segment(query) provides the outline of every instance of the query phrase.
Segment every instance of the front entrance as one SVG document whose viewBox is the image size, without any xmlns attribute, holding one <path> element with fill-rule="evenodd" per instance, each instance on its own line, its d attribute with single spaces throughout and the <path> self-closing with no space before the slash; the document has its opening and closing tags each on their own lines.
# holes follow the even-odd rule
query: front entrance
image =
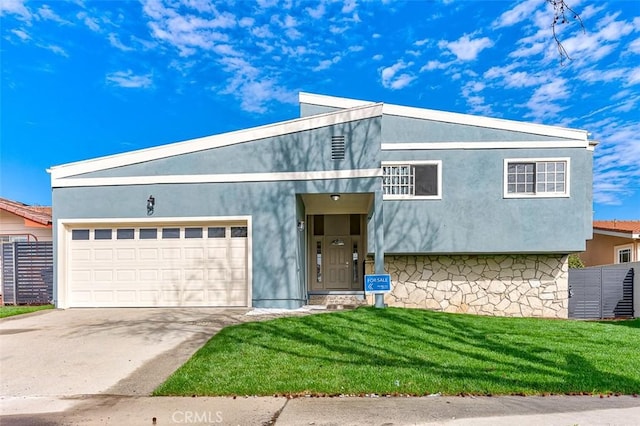
<svg viewBox="0 0 640 426">
<path fill-rule="evenodd" d="M 308 217 L 309 229 L 309 239 L 310 244 L 308 249 L 309 257 L 309 287 L 311 292 L 346 291 L 362 291 L 364 266 L 362 261 L 363 257 L 363 238 L 366 221 L 366 216 L 359 214 L 333 214 L 331 215 L 314 215 Z"/>
</svg>

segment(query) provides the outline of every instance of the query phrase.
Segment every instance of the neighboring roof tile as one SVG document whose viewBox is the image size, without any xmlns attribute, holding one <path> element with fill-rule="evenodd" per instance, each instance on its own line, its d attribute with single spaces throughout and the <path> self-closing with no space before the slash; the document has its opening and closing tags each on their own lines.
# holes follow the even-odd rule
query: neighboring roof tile
<svg viewBox="0 0 640 426">
<path fill-rule="evenodd" d="M 597 220 L 593 220 L 593 228 L 601 230 L 617 232 L 627 232 L 636 234 L 640 233 L 640 220 L 609 220 L 605 221 Z"/>
<path fill-rule="evenodd" d="M 4 210 L 43 225 L 52 225 L 52 211 L 51 207 L 41 206 L 31 206 L 18 202 L 10 200 L 4 198 L 0 198 L 0 210 Z"/>
</svg>

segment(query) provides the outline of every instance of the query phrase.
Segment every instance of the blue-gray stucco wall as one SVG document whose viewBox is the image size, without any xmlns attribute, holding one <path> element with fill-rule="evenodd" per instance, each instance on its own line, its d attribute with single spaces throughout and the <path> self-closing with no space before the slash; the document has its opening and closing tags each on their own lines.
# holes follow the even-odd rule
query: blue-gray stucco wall
<svg viewBox="0 0 640 426">
<path fill-rule="evenodd" d="M 381 117 L 376 117 L 295 133 L 201 151 L 105 170 L 83 174 L 74 177 L 106 177 L 198 174 L 256 173 L 357 169 L 377 168 L 379 164 L 381 121 Z M 345 161 L 335 161 L 331 160 L 331 138 L 335 135 L 344 135 L 346 140 Z"/>
<path fill-rule="evenodd" d="M 590 150 L 577 149 L 523 149 L 400 151 L 383 151 L 383 160 L 400 162 L 410 160 L 442 160 L 442 200 L 384 200 L 385 253 L 537 253 L 550 252 L 563 253 L 583 251 L 591 230 L 592 182 L 591 178 L 592 156 Z M 504 198 L 504 158 L 542 158 L 547 157 L 570 157 L 570 198 Z"/>
<path fill-rule="evenodd" d="M 302 247 L 305 239 L 297 229 L 297 223 L 304 211 L 300 209 L 296 194 L 315 193 L 349 193 L 374 192 L 380 183 L 376 178 L 307 181 L 291 181 L 256 183 L 145 185 L 72 188 L 57 188 L 53 190 L 54 222 L 59 219 L 106 218 L 146 218 L 146 198 L 152 193 L 156 200 L 154 218 L 161 222 L 163 217 L 191 217 L 252 216 L 253 307 L 295 308 L 303 305 L 306 301 Z"/>
<path fill-rule="evenodd" d="M 585 250 L 586 239 L 591 238 L 592 214 L 592 152 L 582 148 L 558 149 L 502 149 L 382 151 L 381 161 L 442 160 L 442 200 L 384 200 L 385 253 L 491 253 L 548 252 L 565 253 Z M 441 122 L 385 114 L 382 118 L 382 143 L 539 141 L 564 140 L 560 138 L 536 134 Z M 504 158 L 540 158 L 567 157 L 571 159 L 570 198 L 536 198 L 508 199 L 503 196 Z M 301 116 L 326 113 L 337 109 L 318 105 L 300 104 Z"/>
</svg>

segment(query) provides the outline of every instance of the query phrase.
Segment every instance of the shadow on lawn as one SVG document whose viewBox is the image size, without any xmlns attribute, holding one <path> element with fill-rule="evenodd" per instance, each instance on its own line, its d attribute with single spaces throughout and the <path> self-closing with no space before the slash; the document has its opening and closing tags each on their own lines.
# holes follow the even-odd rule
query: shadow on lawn
<svg viewBox="0 0 640 426">
<path fill-rule="evenodd" d="M 491 393 L 503 389 L 507 393 L 519 388 L 528 393 L 618 392 L 631 393 L 640 390 L 640 382 L 622 375 L 602 372 L 580 354 L 574 353 L 570 347 L 558 349 L 556 345 L 545 346 L 537 339 L 510 335 L 508 321 L 499 324 L 481 317 L 472 322 L 461 316 L 438 314 L 417 315 L 397 309 L 374 310 L 362 309 L 355 312 L 333 313 L 330 322 L 322 314 L 303 318 L 304 327 L 285 320 L 249 325 L 257 331 L 279 337 L 275 339 L 257 339 L 251 343 L 279 353 L 288 354 L 317 366 L 326 365 L 373 367 L 393 367 L 392 375 L 404 371 L 418 372 L 437 378 L 436 382 L 458 381 L 461 393 Z M 554 339 L 553 332 L 542 327 L 540 331 L 550 332 L 548 339 Z M 389 392 L 394 392 L 393 380 L 389 380 Z M 473 383 L 474 388 L 465 388 L 465 383 Z M 389 373 L 383 369 L 377 372 L 382 375 Z M 424 389 L 437 392 L 441 389 Z M 443 353 L 452 355 L 443 358 Z"/>
<path fill-rule="evenodd" d="M 598 323 L 603 324 L 619 326 L 622 326 L 632 328 L 640 328 L 640 317 L 635 319 L 614 320 L 604 321 L 597 321 Z"/>
</svg>

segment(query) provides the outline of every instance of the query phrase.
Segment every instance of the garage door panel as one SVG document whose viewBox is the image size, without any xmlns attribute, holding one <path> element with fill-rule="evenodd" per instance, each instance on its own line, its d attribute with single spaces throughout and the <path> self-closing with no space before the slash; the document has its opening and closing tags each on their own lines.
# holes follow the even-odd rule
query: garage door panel
<svg viewBox="0 0 640 426">
<path fill-rule="evenodd" d="M 90 261 L 91 259 L 91 250 L 87 248 L 88 249 L 75 249 L 71 250 L 70 257 L 72 262 L 86 261 Z"/>
<path fill-rule="evenodd" d="M 114 293 L 116 294 L 116 299 L 118 303 L 125 303 L 129 304 L 131 303 L 135 303 L 137 299 L 137 292 L 132 290 L 118 290 Z"/>
<path fill-rule="evenodd" d="M 124 248 L 122 249 L 117 249 L 116 252 L 116 257 L 119 261 L 134 260 L 136 259 L 136 250 L 133 248 Z"/>
<path fill-rule="evenodd" d="M 210 281 L 223 281 L 227 280 L 227 269 L 222 269 L 216 268 L 218 269 L 207 269 L 207 280 Z"/>
<path fill-rule="evenodd" d="M 181 260 L 181 249 L 179 248 L 163 248 L 162 251 L 162 258 L 165 260 Z"/>
<path fill-rule="evenodd" d="M 92 298 L 90 291 L 71 291 L 70 294 L 70 303 L 74 306 L 78 306 L 80 307 L 85 306 L 91 302 Z"/>
<path fill-rule="evenodd" d="M 200 285 L 204 280 L 205 275 L 205 271 L 201 269 L 192 269 L 190 270 L 184 270 L 185 275 L 185 279 L 188 281 L 195 281 Z"/>
<path fill-rule="evenodd" d="M 112 282 L 113 280 L 113 271 L 111 270 L 94 270 L 94 280 L 97 282 Z"/>
<path fill-rule="evenodd" d="M 243 269 L 232 269 L 231 272 L 231 280 L 235 282 L 242 281 L 246 280 L 246 271 Z"/>
<path fill-rule="evenodd" d="M 220 259 L 226 259 L 227 257 L 227 248 L 225 247 L 217 247 L 213 248 L 209 248 L 207 254 L 207 259 L 211 260 Z"/>
<path fill-rule="evenodd" d="M 204 253 L 204 248 L 186 248 L 184 254 L 184 258 L 187 259 L 203 260 L 205 258 Z"/>
<path fill-rule="evenodd" d="M 139 277 L 140 281 L 157 281 L 158 279 L 158 270 L 150 270 L 140 269 L 139 272 Z"/>
<path fill-rule="evenodd" d="M 156 226 L 157 238 L 153 239 L 154 233 L 145 232 L 146 237 L 140 240 L 140 228 L 155 228 L 146 224 L 138 226 L 127 224 L 127 239 L 118 239 L 117 227 L 111 227 L 113 239 L 95 239 L 95 229 L 110 229 L 105 223 L 89 230 L 89 240 L 86 240 L 86 232 L 82 233 L 85 239 L 79 240 L 70 239 L 68 272 L 69 288 L 69 306 L 87 307 L 134 306 L 143 307 L 166 306 L 246 306 L 248 302 L 247 275 L 247 237 L 232 237 L 231 226 L 214 223 L 205 223 L 179 227 L 171 225 L 173 237 L 179 234 L 179 238 L 162 238 L 162 226 Z M 207 227 L 222 229 L 226 232 L 207 233 Z M 194 228 L 201 228 L 203 232 L 194 232 Z"/>
<path fill-rule="evenodd" d="M 176 269 L 174 270 L 162 270 L 160 271 L 161 277 L 161 281 L 166 282 L 180 282 L 181 280 L 181 271 Z"/>
<path fill-rule="evenodd" d="M 93 253 L 94 260 L 99 261 L 109 261 L 113 260 L 113 250 L 111 249 L 95 249 L 94 248 Z"/>
<path fill-rule="evenodd" d="M 73 270 L 70 275 L 70 278 L 72 282 L 90 282 L 92 277 L 92 271 L 90 270 Z"/>
<path fill-rule="evenodd" d="M 116 273 L 116 280 L 114 281 L 120 282 L 124 282 L 128 283 L 137 281 L 136 280 L 136 271 L 134 270 L 117 270 Z"/>
<path fill-rule="evenodd" d="M 109 303 L 114 301 L 114 291 L 112 290 L 105 290 L 103 291 L 97 290 L 92 292 L 93 298 L 97 303 Z"/>
<path fill-rule="evenodd" d="M 156 304 L 158 301 L 160 297 L 160 291 L 158 290 L 142 290 L 138 291 L 138 298 L 141 302 L 150 303 Z"/>
<path fill-rule="evenodd" d="M 156 248 L 140 248 L 138 251 L 138 258 L 142 261 L 154 261 L 159 259 L 159 250 Z"/>
</svg>

